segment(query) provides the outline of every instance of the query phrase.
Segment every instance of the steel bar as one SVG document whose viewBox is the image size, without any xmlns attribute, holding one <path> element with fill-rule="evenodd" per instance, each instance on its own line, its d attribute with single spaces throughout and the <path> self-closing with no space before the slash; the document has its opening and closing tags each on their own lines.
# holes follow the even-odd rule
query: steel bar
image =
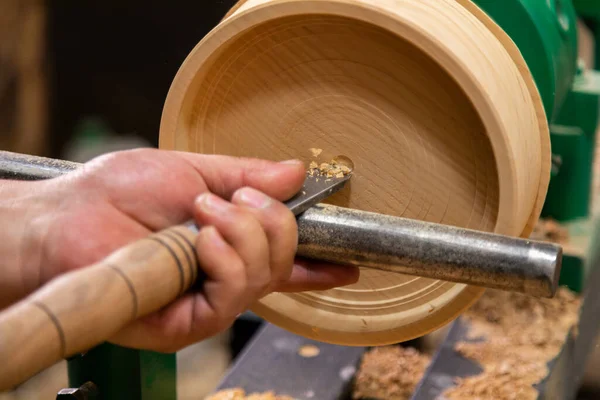
<svg viewBox="0 0 600 400">
<path fill-rule="evenodd" d="M 561 247 L 551 243 L 533 241 L 415 220 L 319 204 L 309 209 L 299 217 L 299 243 L 298 254 L 307 257 L 339 263 L 365 266 L 371 268 L 436 279 L 530 294 L 535 296 L 550 297 L 554 295 L 558 284 L 562 255 Z"/>
<path fill-rule="evenodd" d="M 38 180 L 54 178 L 77 169 L 82 164 L 67 161 L 28 155 L 4 151 L 0 151 L 0 179 L 34 180 Z"/>
<path fill-rule="evenodd" d="M 560 274 L 562 255 L 562 247 L 551 243 L 538 242 L 438 224 L 320 204 L 307 210 L 298 218 L 299 239 L 298 256 L 343 264 L 356 265 L 422 277 L 518 292 L 543 297 L 552 297 L 556 290 Z M 76 169 L 80 164 L 0 152 L 0 177 L 12 177 L 16 179 L 41 179 L 58 176 Z"/>
</svg>

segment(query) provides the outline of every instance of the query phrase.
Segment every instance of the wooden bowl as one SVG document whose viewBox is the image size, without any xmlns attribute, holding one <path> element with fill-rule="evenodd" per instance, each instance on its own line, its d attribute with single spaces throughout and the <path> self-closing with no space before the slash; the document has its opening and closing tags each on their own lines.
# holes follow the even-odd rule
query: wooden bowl
<svg viewBox="0 0 600 400">
<path fill-rule="evenodd" d="M 508 36 L 469 0 L 388 1 L 344 0 L 250 0 L 240 4 L 193 49 L 176 76 L 166 100 L 160 134 L 160 148 L 278 160 L 293 158 L 321 162 L 341 153 L 353 159 L 356 171 L 350 185 L 327 202 L 347 207 L 524 237 L 528 236 L 538 217 L 546 194 L 550 168 L 549 131 L 539 95 L 521 54 Z M 481 296 L 482 288 L 363 269 L 358 284 L 329 291 L 269 295 L 256 304 L 253 311 L 278 326 L 317 340 L 346 345 L 380 345 L 404 341 L 424 335 L 452 320 Z M 323 150 L 316 158 L 311 149 Z"/>
</svg>

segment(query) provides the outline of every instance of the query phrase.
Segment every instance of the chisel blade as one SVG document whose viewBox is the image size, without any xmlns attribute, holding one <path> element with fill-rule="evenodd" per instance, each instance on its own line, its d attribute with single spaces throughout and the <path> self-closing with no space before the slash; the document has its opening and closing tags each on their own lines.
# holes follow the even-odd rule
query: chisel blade
<svg viewBox="0 0 600 400">
<path fill-rule="evenodd" d="M 288 208 L 297 216 L 305 211 L 309 208 L 315 205 L 342 189 L 351 177 L 351 173 L 341 176 L 337 176 L 327 177 L 326 175 L 316 174 L 313 175 L 307 174 L 303 187 L 296 195 L 285 203 Z"/>
</svg>

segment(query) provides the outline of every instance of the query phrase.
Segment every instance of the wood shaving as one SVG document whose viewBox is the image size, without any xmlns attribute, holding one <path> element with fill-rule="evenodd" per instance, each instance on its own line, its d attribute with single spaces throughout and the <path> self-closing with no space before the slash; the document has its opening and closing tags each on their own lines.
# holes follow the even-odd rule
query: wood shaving
<svg viewBox="0 0 600 400">
<path fill-rule="evenodd" d="M 300 348 L 298 352 L 299 355 L 306 358 L 310 358 L 318 356 L 320 354 L 320 350 L 317 346 L 311 345 L 305 345 L 301 347 Z"/>
<path fill-rule="evenodd" d="M 534 240 L 546 241 L 556 243 L 566 243 L 569 238 L 569 233 L 566 227 L 563 226 L 558 222 L 550 218 L 540 219 L 534 228 L 530 238 Z"/>
<path fill-rule="evenodd" d="M 485 371 L 477 376 L 457 380 L 457 385 L 443 393 L 443 399 L 469 399 L 520 400 L 537 399 L 539 393 L 533 386 L 542 380 L 549 372 L 546 364 L 559 354 L 571 329 L 578 323 L 580 299 L 577 295 L 565 288 L 560 287 L 553 299 L 538 298 L 496 290 L 487 290 L 481 299 L 469 310 L 462 315 L 471 325 L 469 340 L 481 340 L 477 342 L 458 342 L 455 350 L 465 357 L 479 363 Z"/>
<path fill-rule="evenodd" d="M 312 154 L 313 157 L 317 157 L 321 154 L 323 150 L 321 149 L 315 148 L 311 148 L 309 149 Z"/>
<path fill-rule="evenodd" d="M 518 400 L 538 399 L 538 393 L 528 380 L 523 378 L 516 373 L 512 372 L 503 372 L 494 371 L 471 377 L 458 380 L 459 388 L 448 391 L 444 393 L 443 398 L 448 399 L 459 399 L 463 400 L 470 399 L 487 400 L 485 399 L 496 400 L 505 399 Z"/>
<path fill-rule="evenodd" d="M 329 178 L 335 177 L 338 178 L 342 178 L 347 175 L 351 173 L 351 169 L 347 166 L 339 163 L 332 159 L 330 162 L 321 163 L 320 165 L 313 161 L 309 165 L 308 175 L 313 176 L 323 176 Z"/>
<path fill-rule="evenodd" d="M 255 393 L 247 395 L 243 389 L 239 388 L 234 388 L 232 389 L 226 389 L 209 396 L 204 400 L 295 400 L 294 398 L 287 396 L 280 396 L 276 395 L 272 392 L 259 393 Z"/>
<path fill-rule="evenodd" d="M 355 382 L 352 397 L 354 399 L 361 399 L 365 398 L 381 400 L 406 400 L 410 399 L 417 385 L 420 381 L 427 367 L 430 363 L 430 357 L 411 347 L 392 346 L 376 347 L 364 354 Z"/>
</svg>

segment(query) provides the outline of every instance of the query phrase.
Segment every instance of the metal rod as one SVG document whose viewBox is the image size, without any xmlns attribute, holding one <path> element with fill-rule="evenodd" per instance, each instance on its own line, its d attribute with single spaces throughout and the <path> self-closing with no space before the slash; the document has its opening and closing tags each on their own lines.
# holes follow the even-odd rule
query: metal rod
<svg viewBox="0 0 600 400">
<path fill-rule="evenodd" d="M 550 243 L 527 240 L 421 221 L 320 204 L 308 210 L 299 217 L 299 243 L 298 254 L 306 257 L 338 263 L 356 265 L 422 277 L 518 292 L 543 297 L 553 297 L 557 288 L 561 266 L 562 250 L 560 246 Z"/>
<path fill-rule="evenodd" d="M 320 204 L 307 210 L 298 217 L 299 241 L 298 256 L 342 264 L 358 265 L 371 268 L 428 278 L 524 293 L 542 297 L 552 297 L 556 291 L 560 274 L 562 255 L 562 248 L 554 244 L 498 235 L 409 219 Z M 23 179 L 31 180 L 53 178 L 77 169 L 82 164 L 0 151 L 0 178 Z"/>
<path fill-rule="evenodd" d="M 33 180 L 38 180 L 54 178 L 77 169 L 81 164 L 67 161 L 28 155 L 4 151 L 0 151 L 0 179 Z"/>
</svg>

